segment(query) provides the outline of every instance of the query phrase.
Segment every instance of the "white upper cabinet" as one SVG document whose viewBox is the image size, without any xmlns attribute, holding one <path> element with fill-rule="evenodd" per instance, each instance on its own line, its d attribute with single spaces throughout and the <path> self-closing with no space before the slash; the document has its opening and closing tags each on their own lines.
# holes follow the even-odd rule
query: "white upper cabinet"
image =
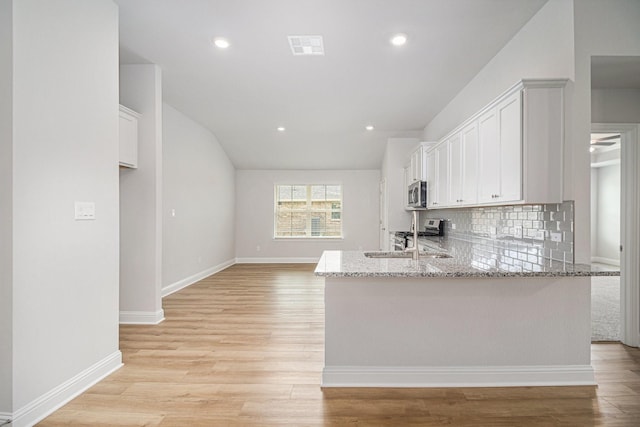
<svg viewBox="0 0 640 427">
<path fill-rule="evenodd" d="M 448 148 L 448 144 L 445 142 L 438 145 L 430 151 L 426 153 L 425 159 L 427 176 L 426 175 L 427 187 L 427 208 L 439 208 L 446 207 L 448 203 L 448 195 L 449 191 L 448 180 L 449 161 Z"/>
<path fill-rule="evenodd" d="M 461 204 L 467 205 L 476 203 L 478 198 L 477 194 L 478 192 L 478 129 L 477 122 L 473 121 L 463 129 L 461 133 L 462 153 L 461 163 L 462 179 L 462 191 Z"/>
<path fill-rule="evenodd" d="M 120 166 L 132 168 L 137 168 L 138 160 L 138 120 L 140 115 L 134 111 L 120 105 L 119 110 L 119 162 Z"/>
<path fill-rule="evenodd" d="M 410 159 L 409 171 L 410 171 L 409 177 L 410 183 L 417 181 L 423 181 L 427 180 L 427 173 L 428 175 L 426 157 L 429 145 L 430 146 L 435 143 L 423 142 L 412 152 Z"/>
<path fill-rule="evenodd" d="M 517 91 L 479 117 L 480 178 L 479 185 L 479 203 L 498 203 L 520 201 L 522 197 L 521 176 L 521 91 Z"/>
<path fill-rule="evenodd" d="M 437 196 L 429 207 L 510 204 L 559 203 L 563 201 L 563 150 L 564 144 L 563 91 L 567 79 L 557 80 L 523 80 L 446 136 L 438 146 L 427 154 L 433 155 L 437 170 L 435 176 L 428 172 L 428 179 L 436 179 Z M 448 147 L 449 164 L 448 181 L 443 188 L 442 162 L 437 158 L 443 154 L 435 151 L 442 146 Z M 448 201 L 444 201 L 441 193 L 443 189 L 449 196 Z"/>
<path fill-rule="evenodd" d="M 463 173 L 462 154 L 462 140 L 461 133 L 459 132 L 448 139 L 447 142 L 449 150 L 449 186 L 449 203 L 452 205 L 460 205 L 462 202 L 462 191 L 463 187 L 462 178 Z"/>
<path fill-rule="evenodd" d="M 448 139 L 449 149 L 449 205 L 454 206 L 471 205 L 477 203 L 477 191 L 478 185 L 477 181 L 478 149 L 478 131 L 477 122 L 474 121 Z"/>
<path fill-rule="evenodd" d="M 435 148 L 437 161 L 436 170 L 436 180 L 437 206 L 441 207 L 445 207 L 449 205 L 449 181 L 448 177 L 449 171 L 449 145 L 445 143 L 439 145 Z"/>
<path fill-rule="evenodd" d="M 427 208 L 433 208 L 437 207 L 437 181 L 436 177 L 437 153 L 434 149 L 426 153 L 427 185 Z"/>
</svg>

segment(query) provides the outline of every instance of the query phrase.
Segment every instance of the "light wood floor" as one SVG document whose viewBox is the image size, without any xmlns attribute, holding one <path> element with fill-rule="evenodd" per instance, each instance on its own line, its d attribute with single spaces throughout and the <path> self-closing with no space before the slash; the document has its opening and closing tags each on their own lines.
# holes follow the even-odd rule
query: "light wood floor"
<svg viewBox="0 0 640 427">
<path fill-rule="evenodd" d="M 512 426 L 640 426 L 640 351 L 617 344 L 593 345 L 593 364 L 597 373 L 598 387 L 408 389 L 327 389 L 323 392 L 319 387 L 323 358 L 323 280 L 313 277 L 311 265 L 236 265 L 164 299 L 165 321 L 157 326 L 122 326 L 120 340 L 125 366 L 41 422 L 41 426 L 77 425 L 140 426 L 273 426 L 280 425 L 303 426 L 329 425 Z"/>
</svg>

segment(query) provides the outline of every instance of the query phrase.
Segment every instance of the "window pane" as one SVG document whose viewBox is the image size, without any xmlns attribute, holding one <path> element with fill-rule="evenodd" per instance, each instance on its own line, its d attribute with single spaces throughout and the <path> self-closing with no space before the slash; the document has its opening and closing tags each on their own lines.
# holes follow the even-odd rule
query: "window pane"
<svg viewBox="0 0 640 427">
<path fill-rule="evenodd" d="M 293 186 L 292 187 L 292 199 L 295 200 L 302 200 L 306 201 L 307 195 L 306 186 L 299 185 L 295 185 Z"/>
<path fill-rule="evenodd" d="M 278 200 L 280 201 L 287 200 L 291 200 L 292 194 L 292 186 L 286 185 L 282 185 L 284 186 L 278 186 L 277 188 Z"/>
<path fill-rule="evenodd" d="M 322 185 L 315 185 L 311 187 L 311 190 L 312 200 L 325 200 L 326 198 L 326 186 Z"/>
<path fill-rule="evenodd" d="M 341 185 L 278 185 L 275 189 L 276 197 L 275 206 L 274 237 L 342 237 L 342 208 Z"/>
<path fill-rule="evenodd" d="M 340 200 L 341 198 L 341 186 L 337 185 L 329 185 L 327 186 L 326 187 L 327 195 L 327 199 L 330 200 Z"/>
</svg>

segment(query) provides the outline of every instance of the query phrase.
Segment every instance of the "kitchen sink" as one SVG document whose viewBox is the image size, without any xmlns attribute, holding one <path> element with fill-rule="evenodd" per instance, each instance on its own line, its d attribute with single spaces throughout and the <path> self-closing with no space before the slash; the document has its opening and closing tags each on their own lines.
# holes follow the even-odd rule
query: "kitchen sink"
<svg viewBox="0 0 640 427">
<path fill-rule="evenodd" d="M 389 252 L 379 251 L 374 252 L 364 252 L 365 257 L 372 258 L 412 258 L 412 252 L 393 251 Z M 440 252 L 428 252 L 420 252 L 419 255 L 420 258 L 451 258 L 452 256 L 448 254 Z"/>
</svg>

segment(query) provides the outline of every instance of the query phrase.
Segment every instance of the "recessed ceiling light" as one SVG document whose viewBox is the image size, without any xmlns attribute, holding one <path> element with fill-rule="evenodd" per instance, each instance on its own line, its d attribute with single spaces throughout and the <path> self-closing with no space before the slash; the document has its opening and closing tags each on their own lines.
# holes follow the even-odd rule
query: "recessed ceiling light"
<svg viewBox="0 0 640 427">
<path fill-rule="evenodd" d="M 394 46 L 400 46 L 404 45 L 407 41 L 407 36 L 404 34 L 400 33 L 393 36 L 390 41 Z"/>
<path fill-rule="evenodd" d="M 221 49 L 225 49 L 229 47 L 230 45 L 229 41 L 225 38 L 219 37 L 215 37 L 213 43 L 214 41 L 215 46 Z"/>
<path fill-rule="evenodd" d="M 283 132 L 287 129 L 284 128 L 286 127 L 281 126 L 277 127 L 277 131 L 282 132 Z"/>
<path fill-rule="evenodd" d="M 364 128 L 368 131 L 370 131 L 374 130 L 374 126 L 370 125 L 369 125 Z"/>
</svg>

